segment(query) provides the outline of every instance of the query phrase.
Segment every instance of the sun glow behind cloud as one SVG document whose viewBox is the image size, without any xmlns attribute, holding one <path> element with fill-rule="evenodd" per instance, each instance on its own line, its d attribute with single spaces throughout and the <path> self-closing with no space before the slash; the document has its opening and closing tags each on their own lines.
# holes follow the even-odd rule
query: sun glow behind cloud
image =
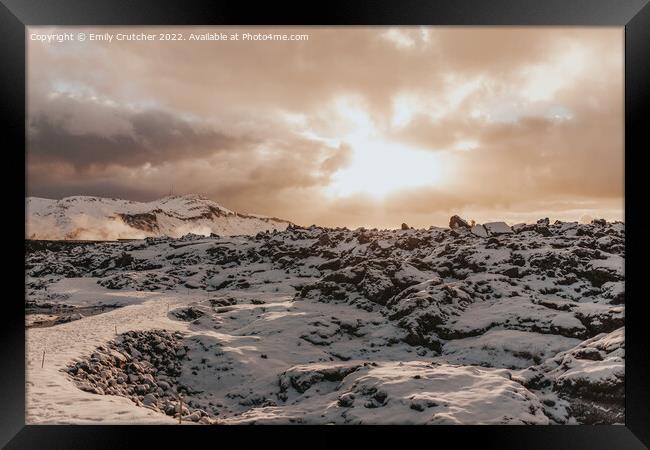
<svg viewBox="0 0 650 450">
<path fill-rule="evenodd" d="M 202 193 L 231 209 L 286 218 L 300 224 L 394 226 L 404 222 L 414 226 L 445 225 L 452 213 L 479 220 L 537 220 L 541 214 L 557 218 L 622 217 L 623 173 L 623 28 L 373 27 L 348 28 L 310 27 L 308 43 L 220 45 L 184 42 L 177 45 L 87 42 L 82 45 L 28 43 L 29 195 L 53 198 L 82 194 L 148 201 L 167 194 L 171 183 L 179 193 Z"/>
<path fill-rule="evenodd" d="M 349 164 L 333 174 L 326 191 L 330 196 L 343 197 L 358 194 L 367 194 L 379 200 L 388 194 L 409 188 L 437 186 L 444 181 L 444 157 L 440 154 L 400 143 L 393 142 L 384 137 L 363 107 L 350 98 L 339 98 L 335 103 L 335 109 L 338 116 L 348 124 L 350 131 L 342 137 L 341 142 L 349 146 L 353 152 Z"/>
<path fill-rule="evenodd" d="M 361 133 L 355 133 L 355 137 L 346 140 L 353 150 L 353 155 L 350 165 L 335 173 L 327 190 L 331 195 L 346 196 L 359 193 L 368 194 L 376 198 L 381 198 L 390 193 L 409 188 L 433 186 L 439 185 L 443 178 L 442 162 L 440 156 L 436 154 L 385 141 L 375 137 Z"/>
</svg>

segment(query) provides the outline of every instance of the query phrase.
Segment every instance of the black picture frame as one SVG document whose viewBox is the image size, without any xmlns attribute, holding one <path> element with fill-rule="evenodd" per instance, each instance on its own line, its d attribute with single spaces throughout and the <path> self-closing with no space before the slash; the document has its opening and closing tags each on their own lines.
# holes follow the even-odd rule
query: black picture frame
<svg viewBox="0 0 650 450">
<path fill-rule="evenodd" d="M 32 25 L 246 25 L 268 24 L 289 25 L 424 25 L 625 26 L 625 171 L 626 279 L 626 413 L 625 426 L 449 426 L 427 427 L 396 426 L 378 427 L 262 426 L 252 427 L 94 426 L 25 426 L 25 349 L 24 304 L 20 296 L 20 280 L 24 280 L 23 267 L 10 263 L 24 248 L 21 239 L 13 239 L 14 248 L 5 250 L 5 281 L 16 288 L 17 294 L 4 296 L 0 367 L 0 444 L 6 448 L 130 448 L 146 442 L 148 447 L 169 446 L 204 439 L 222 447 L 230 440 L 240 448 L 259 445 L 329 448 L 358 444 L 367 447 L 391 440 L 407 445 L 419 439 L 436 446 L 445 440 L 459 444 L 472 440 L 480 443 L 481 448 L 510 448 L 633 449 L 650 447 L 650 377 L 645 304 L 648 300 L 643 285 L 648 232 L 644 228 L 646 154 L 649 149 L 647 119 L 650 115 L 650 0 L 450 0 L 431 2 L 419 0 L 330 1 L 321 3 L 279 4 L 275 2 L 195 1 L 144 0 L 0 0 L 1 101 L 6 181 L 14 176 L 2 206 L 5 217 L 15 218 L 16 233 L 24 233 L 24 219 L 16 211 L 24 211 L 24 194 L 15 186 L 25 182 L 25 172 L 18 169 L 26 161 L 19 154 L 25 147 L 25 27 Z"/>
</svg>

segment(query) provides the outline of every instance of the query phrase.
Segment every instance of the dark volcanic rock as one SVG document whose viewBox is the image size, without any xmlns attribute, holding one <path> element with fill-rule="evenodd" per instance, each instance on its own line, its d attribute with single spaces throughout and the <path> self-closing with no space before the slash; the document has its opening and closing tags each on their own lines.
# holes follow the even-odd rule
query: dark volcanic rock
<svg viewBox="0 0 650 450">
<path fill-rule="evenodd" d="M 137 405 L 144 406 L 168 415 L 177 415 L 179 410 L 179 396 L 187 390 L 178 381 L 182 368 L 181 361 L 184 357 L 187 349 L 183 344 L 182 335 L 162 330 L 136 332 L 132 331 L 120 335 L 105 346 L 100 346 L 86 359 L 71 364 L 64 369 L 69 374 L 80 389 L 89 392 L 100 395 L 116 395 L 129 398 Z M 205 412 L 190 408 L 184 403 L 183 414 L 185 420 L 196 421 L 207 416 Z"/>
<path fill-rule="evenodd" d="M 346 376 L 362 367 L 365 364 L 357 362 L 346 362 L 315 369 L 313 366 L 296 366 L 286 371 L 280 375 L 280 392 L 286 392 L 289 388 L 293 388 L 300 393 L 304 393 L 313 385 L 324 381 L 335 382 L 343 380 Z"/>
<path fill-rule="evenodd" d="M 468 222 L 461 218 L 457 215 L 455 215 L 450 218 L 449 227 L 449 228 L 453 229 L 458 228 L 467 228 L 467 229 L 471 228 Z"/>
<path fill-rule="evenodd" d="M 66 277 L 94 277 L 100 287 L 113 290 L 170 291 L 189 296 L 191 288 L 212 292 L 212 298 L 170 311 L 170 317 L 195 322 L 189 329 L 224 327 L 244 311 L 264 323 L 263 314 L 281 308 L 275 300 L 260 304 L 260 293 L 285 297 L 293 309 L 301 301 L 342 303 L 367 311 L 378 320 L 362 324 L 344 317 L 316 325 L 307 324 L 294 338 L 299 344 L 321 353 L 324 362 L 353 361 L 360 355 L 346 351 L 343 344 L 362 335 L 372 336 L 367 355 L 383 356 L 384 347 L 395 346 L 419 356 L 457 357 L 460 363 L 518 370 L 530 366 L 520 381 L 539 394 L 553 423 L 564 423 L 575 417 L 581 423 L 620 422 L 624 355 L 623 345 L 597 344 L 592 338 L 610 342 L 625 322 L 625 227 L 621 222 L 583 224 L 543 220 L 538 223 L 512 226 L 513 233 L 479 236 L 472 233 L 467 222 L 456 216 L 447 228 L 380 230 L 289 226 L 288 230 L 251 236 L 158 238 L 136 242 L 86 245 L 33 244 L 26 258 L 26 287 L 31 307 L 65 303 L 50 286 Z M 124 395 L 145 406 L 175 413 L 175 407 L 147 382 L 150 374 L 157 386 L 177 387 L 177 375 L 165 374 L 169 367 L 156 365 L 156 353 L 146 347 L 148 337 L 137 335 L 131 345 L 139 354 L 152 358 L 155 373 L 128 347 L 111 347 L 140 365 L 118 370 L 103 364 L 104 350 L 74 370 L 91 373 L 95 379 L 77 379 L 83 389 L 99 394 Z M 326 389 L 334 389 L 338 375 L 312 368 L 308 372 L 286 372 L 287 396 L 315 391 L 314 384 L 329 383 Z M 375 397 L 357 395 L 356 399 L 334 396 L 331 404 L 345 408 L 379 408 L 384 403 Z M 96 372 L 97 366 L 128 378 L 126 394 Z M 266 391 L 258 396 L 245 392 L 237 401 L 253 406 L 269 405 Z M 254 363 L 277 363 L 275 354 L 261 349 L 254 356 Z M 167 358 L 174 373 L 174 358 L 184 357 L 183 349 L 176 349 Z M 187 377 L 203 375 L 202 369 L 191 368 Z M 382 326 L 389 322 L 396 326 L 384 335 Z M 216 372 L 217 377 L 230 369 L 225 365 Z M 555 354 L 562 358 L 555 362 L 545 359 Z M 566 352 L 584 339 L 583 346 Z M 612 375 L 601 379 L 595 375 L 604 373 Z M 187 415 L 195 411 L 190 404 Z"/>
<path fill-rule="evenodd" d="M 200 310 L 192 307 L 185 308 L 179 309 L 172 311 L 173 315 L 180 320 L 185 321 L 192 321 L 198 319 L 206 314 Z"/>
<path fill-rule="evenodd" d="M 583 342 L 579 345 L 548 360 L 544 364 L 524 370 L 518 380 L 528 387 L 534 389 L 550 389 L 570 403 L 570 414 L 583 424 L 623 423 L 625 406 L 625 353 L 624 328 L 620 328 L 608 334 L 601 334 Z"/>
</svg>

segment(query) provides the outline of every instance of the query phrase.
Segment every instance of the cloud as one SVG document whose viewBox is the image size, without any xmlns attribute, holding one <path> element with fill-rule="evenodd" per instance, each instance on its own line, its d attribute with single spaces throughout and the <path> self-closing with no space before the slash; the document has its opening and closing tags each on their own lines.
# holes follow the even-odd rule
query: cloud
<svg viewBox="0 0 650 450">
<path fill-rule="evenodd" d="M 308 42 L 94 42 L 59 44 L 28 41 L 28 193 L 48 197 L 81 194 L 115 196 L 147 201 L 167 194 L 172 184 L 176 193 L 202 193 L 232 209 L 283 217 L 304 224 L 383 226 L 445 224 L 447 214 L 463 210 L 478 217 L 527 217 L 547 209 L 558 214 L 603 215 L 598 212 L 622 216 L 623 171 L 623 32 L 621 28 L 375 27 L 229 27 L 226 32 L 266 31 L 310 34 Z M 400 148 L 437 154 L 436 158 L 418 158 L 433 163 L 431 185 L 405 184 L 380 198 L 354 192 L 333 195 L 327 188 L 349 167 L 348 174 L 360 173 L 375 151 L 382 151 L 381 162 L 408 178 L 407 157 L 400 158 Z M 198 33 L 215 30 L 194 27 L 163 30 Z M 111 27 L 111 32 L 134 30 Z"/>
<path fill-rule="evenodd" d="M 29 154 L 31 158 L 44 161 L 67 161 L 77 168 L 85 168 L 91 165 L 105 166 L 110 164 L 133 166 L 149 162 L 157 164 L 177 160 L 201 157 L 215 152 L 248 148 L 253 142 L 247 137 L 229 135 L 200 122 L 193 122 L 166 111 L 153 109 L 139 110 L 119 108 L 94 101 L 57 96 L 46 101 L 46 109 L 34 112 L 30 117 Z"/>
</svg>

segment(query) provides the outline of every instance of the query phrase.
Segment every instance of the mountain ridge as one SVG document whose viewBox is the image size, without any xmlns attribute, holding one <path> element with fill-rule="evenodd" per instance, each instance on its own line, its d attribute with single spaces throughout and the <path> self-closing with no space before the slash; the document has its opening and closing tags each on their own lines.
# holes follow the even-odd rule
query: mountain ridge
<svg viewBox="0 0 650 450">
<path fill-rule="evenodd" d="M 26 238 L 31 239 L 56 240 L 102 240 L 135 239 L 160 236 L 179 237 L 190 233 L 201 235 L 217 234 L 222 235 L 248 235 L 266 231 L 283 230 L 292 223 L 282 219 L 235 212 L 203 196 L 192 194 L 181 196 L 169 196 L 149 202 L 138 202 L 124 199 L 89 196 L 71 196 L 58 200 L 35 197 L 26 197 Z"/>
</svg>

